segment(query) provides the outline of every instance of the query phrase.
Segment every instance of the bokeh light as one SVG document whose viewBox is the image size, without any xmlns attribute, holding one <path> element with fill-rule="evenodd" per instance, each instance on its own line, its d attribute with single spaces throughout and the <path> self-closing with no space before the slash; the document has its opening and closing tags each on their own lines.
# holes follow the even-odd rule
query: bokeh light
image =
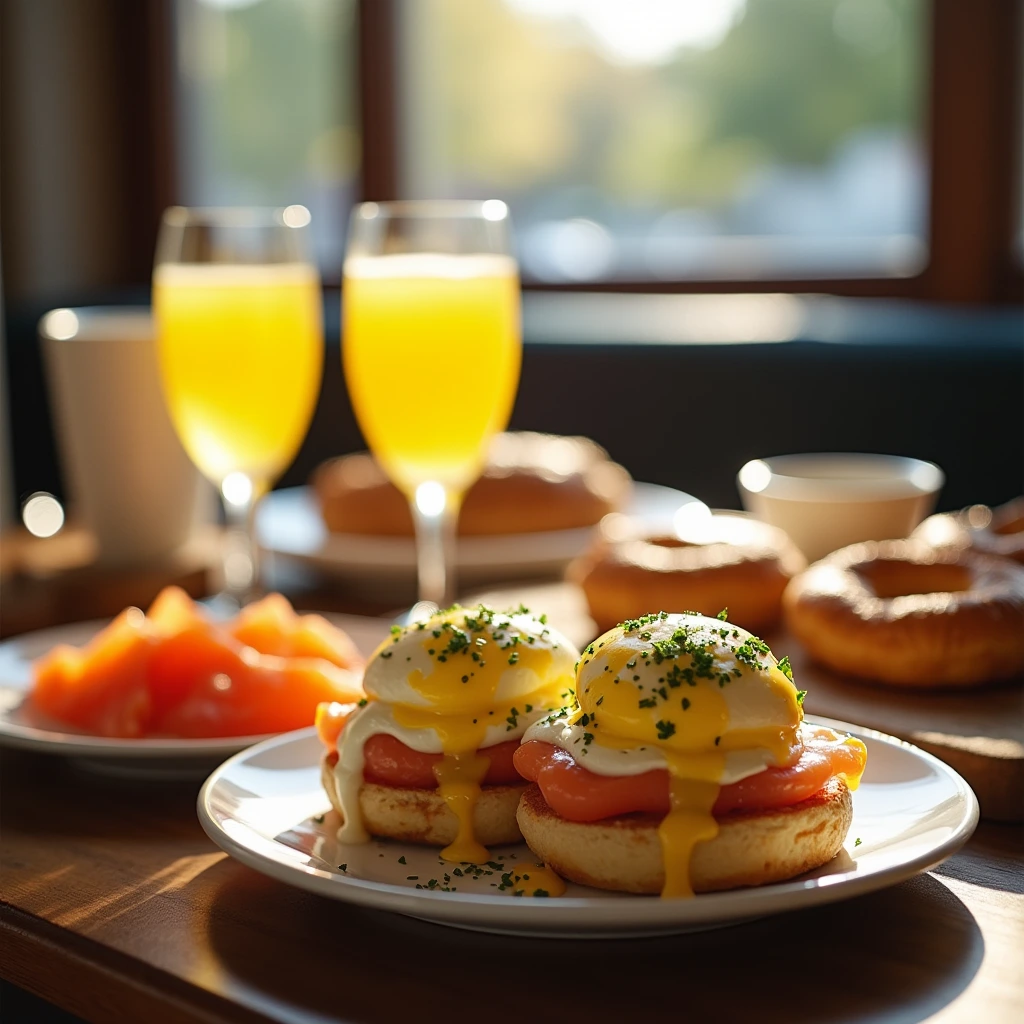
<svg viewBox="0 0 1024 1024">
<path fill-rule="evenodd" d="M 417 487 L 415 494 L 416 507 L 423 516 L 434 517 L 439 516 L 444 511 L 446 500 L 444 488 L 438 482 L 425 482 Z"/>
<path fill-rule="evenodd" d="M 287 207 L 283 210 L 282 217 L 284 224 L 289 227 L 296 228 L 307 227 L 311 221 L 311 215 L 309 210 L 304 206 L 295 204 Z"/>
<path fill-rule="evenodd" d="M 739 483 L 751 493 L 760 493 L 769 485 L 772 475 L 770 468 L 763 460 L 754 460 L 745 464 L 739 472 Z"/>
<path fill-rule="evenodd" d="M 79 319 L 72 309 L 62 308 L 51 311 L 43 318 L 42 327 L 43 334 L 57 340 L 69 340 L 77 335 L 79 328 Z"/>
<path fill-rule="evenodd" d="M 22 520 L 27 530 L 36 537 L 45 538 L 53 536 L 61 530 L 65 521 L 64 509 L 56 497 L 46 492 L 37 492 L 27 499 L 22 508 Z"/>
<path fill-rule="evenodd" d="M 253 495 L 253 486 L 251 480 L 242 472 L 232 472 L 225 477 L 221 485 L 221 491 L 225 501 L 236 506 L 247 506 L 251 500 Z"/>
</svg>

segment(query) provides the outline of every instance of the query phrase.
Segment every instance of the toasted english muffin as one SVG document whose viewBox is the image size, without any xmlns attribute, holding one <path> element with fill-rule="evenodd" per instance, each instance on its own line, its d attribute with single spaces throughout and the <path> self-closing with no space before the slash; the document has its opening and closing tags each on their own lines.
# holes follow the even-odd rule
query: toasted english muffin
<svg viewBox="0 0 1024 1024">
<path fill-rule="evenodd" d="M 404 841 L 444 847 L 455 841 L 458 828 L 457 819 L 437 791 L 365 783 L 360 787 L 359 800 L 364 826 L 371 835 Z M 516 818 L 518 804 L 527 784 L 513 786 L 483 785 L 474 810 L 474 836 L 484 846 L 521 842 L 522 838 Z M 327 754 L 321 762 L 321 781 L 335 810 L 344 818 L 338 797 L 334 773 Z"/>
<path fill-rule="evenodd" d="M 829 862 L 840 851 L 852 821 L 852 797 L 845 782 L 836 776 L 813 797 L 790 807 L 764 811 L 734 812 L 720 818 L 718 836 L 695 847 L 690 864 L 690 882 L 695 893 L 759 885 L 788 879 Z M 660 894 L 664 884 L 662 850 L 658 834 L 661 816 L 650 814 L 630 814 L 590 823 L 573 822 L 562 818 L 547 805 L 538 786 L 532 783 L 523 795 L 517 816 L 520 829 L 532 851 L 559 875 L 574 882 L 605 889 L 639 893 Z"/>
</svg>

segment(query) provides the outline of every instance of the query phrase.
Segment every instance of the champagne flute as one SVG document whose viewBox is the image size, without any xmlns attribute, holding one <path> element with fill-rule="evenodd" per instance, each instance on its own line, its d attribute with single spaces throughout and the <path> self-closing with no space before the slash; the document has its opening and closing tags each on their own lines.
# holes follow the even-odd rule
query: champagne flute
<svg viewBox="0 0 1024 1024">
<path fill-rule="evenodd" d="M 258 589 L 257 547 L 253 533 L 255 504 L 293 459 L 308 429 L 320 388 L 323 360 L 322 304 L 318 271 L 309 256 L 308 229 L 310 215 L 303 206 L 290 206 L 281 210 L 238 208 L 206 209 L 170 208 L 165 212 L 158 241 L 153 282 L 153 300 L 162 384 L 171 419 L 186 451 L 202 473 L 220 489 L 226 517 L 221 604 L 241 607 Z"/>
<path fill-rule="evenodd" d="M 518 385 L 521 359 L 519 277 L 511 250 L 508 207 L 499 200 L 480 202 L 422 202 L 364 203 L 352 212 L 344 270 L 343 317 L 343 366 L 354 411 L 368 445 L 386 473 L 409 500 L 416 529 L 419 596 L 418 613 L 449 604 L 454 594 L 453 556 L 455 525 L 464 494 L 482 471 L 491 438 L 507 426 Z"/>
</svg>

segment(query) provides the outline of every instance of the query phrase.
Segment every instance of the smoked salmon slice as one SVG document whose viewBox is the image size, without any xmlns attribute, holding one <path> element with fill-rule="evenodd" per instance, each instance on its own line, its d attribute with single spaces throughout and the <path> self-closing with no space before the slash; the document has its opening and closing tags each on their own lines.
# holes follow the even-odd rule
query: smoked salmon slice
<svg viewBox="0 0 1024 1024">
<path fill-rule="evenodd" d="M 180 588 L 166 587 L 145 614 L 135 607 L 126 610 L 82 648 L 59 645 L 35 662 L 31 704 L 47 716 L 93 734 L 124 738 L 171 736 L 187 738 L 224 737 L 281 732 L 310 725 L 320 702 L 354 702 L 362 698 L 361 677 L 362 660 L 348 636 L 318 616 L 298 616 L 284 597 L 272 595 L 227 624 L 214 623 Z"/>
<path fill-rule="evenodd" d="M 365 781 L 401 788 L 435 789 L 438 784 L 433 768 L 443 760 L 443 754 L 423 753 L 412 749 L 390 734 L 378 734 L 367 739 L 363 749 L 363 773 Z M 521 785 L 523 781 L 512 760 L 520 741 L 512 740 L 481 749 L 478 754 L 491 762 L 482 783 L 490 785 Z M 347 720 L 359 704 L 322 704 L 316 711 L 316 724 L 319 737 L 330 753 L 336 751 L 338 738 Z"/>
<path fill-rule="evenodd" d="M 619 815 L 637 812 L 665 814 L 669 812 L 669 776 L 667 770 L 654 770 L 631 776 L 601 776 L 580 766 L 567 751 L 546 742 L 534 740 L 523 743 L 514 756 L 515 766 L 524 778 L 537 783 L 546 802 L 563 819 L 580 822 L 592 822 Z M 866 750 L 862 742 L 822 728 L 804 729 L 803 749 L 799 760 L 787 767 L 771 767 L 738 782 L 722 786 L 712 812 L 717 816 L 740 810 L 765 810 L 793 805 L 813 796 L 834 776 L 842 774 L 855 789 L 866 762 Z"/>
</svg>

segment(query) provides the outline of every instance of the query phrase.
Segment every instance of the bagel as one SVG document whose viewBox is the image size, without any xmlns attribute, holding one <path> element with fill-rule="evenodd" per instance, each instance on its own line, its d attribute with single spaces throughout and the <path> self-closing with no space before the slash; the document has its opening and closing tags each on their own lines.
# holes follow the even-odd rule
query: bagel
<svg viewBox="0 0 1024 1024">
<path fill-rule="evenodd" d="M 593 550 L 569 566 L 568 577 L 582 588 L 592 617 L 603 632 L 620 622 L 658 608 L 689 609 L 711 616 L 728 607 L 730 621 L 757 633 L 769 629 L 780 619 L 782 595 L 790 578 L 807 565 L 803 557 L 784 531 L 737 513 L 721 512 L 708 515 L 694 541 L 647 532 L 641 523 L 617 514 L 602 521 L 601 535 Z"/>
<path fill-rule="evenodd" d="M 714 839 L 697 844 L 690 859 L 690 884 L 696 893 L 767 884 L 791 878 L 829 862 L 840 852 L 852 821 L 852 798 L 845 781 L 835 776 L 815 796 L 790 807 L 765 811 L 734 812 L 718 819 L 719 830 Z M 629 814 L 590 823 L 571 822 L 559 816 L 547 805 L 538 786 L 532 783 L 523 795 L 517 815 L 520 829 L 532 851 L 560 876 L 588 886 L 637 893 L 660 893 L 664 884 L 664 864 L 658 830 L 661 818 L 651 814 Z"/>
<path fill-rule="evenodd" d="M 454 842 L 458 831 L 458 820 L 436 790 L 393 787 L 365 782 L 359 789 L 359 803 L 364 825 L 371 835 L 443 848 Z M 483 786 L 474 809 L 473 822 L 475 837 L 485 846 L 520 842 L 522 838 L 516 819 L 517 806 L 526 787 L 525 783 L 520 786 Z M 344 816 L 337 790 L 333 764 L 337 760 L 328 752 L 321 761 L 321 781 L 333 808 L 344 822 Z"/>
<path fill-rule="evenodd" d="M 517 534 L 583 528 L 596 525 L 605 514 L 622 507 L 628 501 L 632 482 L 626 469 L 610 460 L 605 450 L 589 439 L 523 432 L 499 434 L 494 440 L 482 475 L 468 490 L 458 517 L 458 534 L 465 536 Z M 330 460 L 316 470 L 311 480 L 325 523 L 331 532 L 384 536 L 413 536 L 413 523 L 408 502 L 369 453 L 355 453 Z"/>
<path fill-rule="evenodd" d="M 1017 676 L 1024 668 L 1024 570 L 1009 562 L 950 547 L 937 549 L 919 540 L 858 543 L 834 552 L 792 580 L 783 596 L 787 626 L 813 659 L 839 672 L 893 685 L 916 687 L 970 686 Z"/>
<path fill-rule="evenodd" d="M 1024 565 L 1024 496 L 993 509 L 983 505 L 974 505 L 959 512 L 939 514 L 926 518 L 910 536 L 937 547 L 970 548 L 980 553 L 1008 559 Z"/>
</svg>

